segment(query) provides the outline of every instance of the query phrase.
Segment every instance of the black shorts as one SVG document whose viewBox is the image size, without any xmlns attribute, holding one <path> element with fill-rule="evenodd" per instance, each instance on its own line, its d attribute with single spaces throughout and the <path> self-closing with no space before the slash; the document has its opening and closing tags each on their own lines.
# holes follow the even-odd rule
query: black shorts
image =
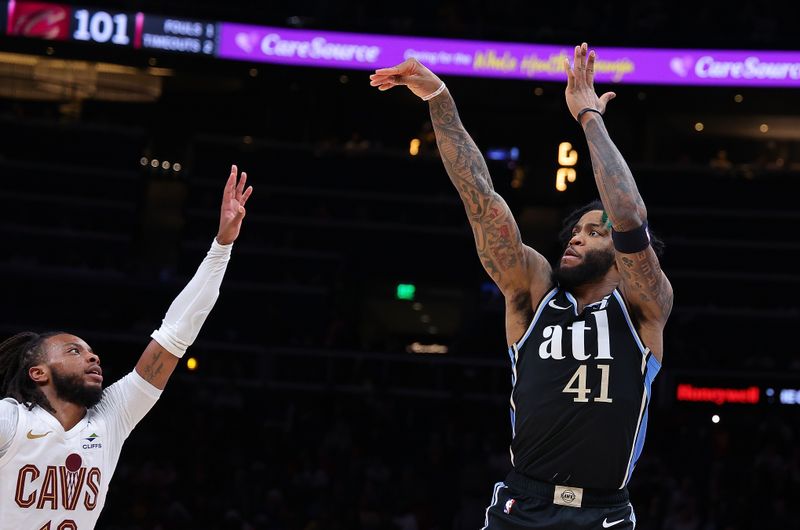
<svg viewBox="0 0 800 530">
<path fill-rule="evenodd" d="M 565 486 L 558 486 L 535 480 L 515 472 L 511 471 L 505 481 L 495 484 L 491 504 L 486 511 L 486 518 L 482 530 L 599 530 L 607 528 L 615 530 L 634 530 L 636 519 L 626 489 L 618 490 L 591 490 Z"/>
</svg>

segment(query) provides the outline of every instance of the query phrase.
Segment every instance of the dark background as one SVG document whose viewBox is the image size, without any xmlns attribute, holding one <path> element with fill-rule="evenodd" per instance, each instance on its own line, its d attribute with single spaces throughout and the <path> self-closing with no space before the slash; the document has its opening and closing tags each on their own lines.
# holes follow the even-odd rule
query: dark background
<svg viewBox="0 0 800 530">
<path fill-rule="evenodd" d="M 479 529 L 494 485 L 509 468 L 508 396 L 510 387 L 501 298 L 480 266 L 463 209 L 428 138 L 427 107 L 403 88 L 381 93 L 369 86 L 367 71 L 293 68 L 2 38 L 0 51 L 170 69 L 155 97 L 143 102 L 110 101 L 64 92 L 45 102 L 25 92 L 0 99 L 1 332 L 62 329 L 83 337 L 100 355 L 110 383 L 129 371 L 172 300 L 191 277 L 215 234 L 222 187 L 232 162 L 247 172 L 255 191 L 217 303 L 188 355 L 199 361 L 194 372 L 181 363 L 163 397 L 126 442 L 98 528 L 109 529 L 204 528 L 292 530 L 353 529 Z M 800 388 L 798 283 L 800 144 L 798 90 L 624 86 L 610 87 L 617 92 L 605 123 L 633 171 L 649 211 L 651 227 L 667 244 L 662 264 L 675 289 L 675 307 L 665 333 L 664 366 L 654 385 L 647 442 L 630 487 L 641 530 L 800 529 L 799 406 L 780 405 L 762 395 L 759 405 L 707 405 L 675 402 L 675 385 L 683 381 L 705 386 Z M 352 4 L 322 2 L 124 2 L 88 5 L 288 27 L 489 40 L 605 46 L 796 50 L 797 5 L 775 1 L 732 5 L 726 2 L 420 2 Z M 489 161 L 496 189 L 508 200 L 528 244 L 555 260 L 561 217 L 596 196 L 584 137 L 565 107 L 562 84 L 445 77 L 466 126 L 481 149 L 518 147 L 519 161 Z M 579 152 L 578 180 L 562 193 L 554 190 L 558 143 L 569 140 Z M 448 346 L 445 355 L 411 353 L 413 342 Z M 415 301 L 396 300 L 397 283 L 416 284 Z M 180 171 L 150 167 L 152 159 L 182 164 Z M 409 141 L 422 138 L 421 154 L 409 156 Z"/>
</svg>

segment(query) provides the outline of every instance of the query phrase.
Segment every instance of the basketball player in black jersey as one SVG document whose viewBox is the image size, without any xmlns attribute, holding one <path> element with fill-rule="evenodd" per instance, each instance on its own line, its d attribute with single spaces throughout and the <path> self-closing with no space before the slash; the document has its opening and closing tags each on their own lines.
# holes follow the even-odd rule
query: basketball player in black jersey
<svg viewBox="0 0 800 530">
<path fill-rule="evenodd" d="M 593 86 L 595 54 L 585 43 L 576 47 L 572 66 L 565 60 L 567 75 L 566 100 L 569 110 L 586 134 L 601 204 L 589 205 L 570 222 L 565 251 L 553 268 L 540 253 L 522 243 L 519 229 L 505 200 L 495 192 L 485 161 L 460 120 L 455 104 L 444 83 L 416 59 L 409 59 L 394 67 L 378 69 L 370 76 L 371 84 L 383 91 L 401 84 L 430 104 L 430 112 L 441 157 L 450 178 L 464 202 L 482 264 L 506 299 L 506 330 L 512 369 L 511 419 L 512 427 L 511 457 L 513 469 L 505 480 L 496 484 L 483 528 L 491 530 L 545 529 L 596 529 L 633 530 L 635 518 L 626 487 L 644 442 L 651 382 L 660 368 L 663 347 L 662 334 L 673 303 L 671 284 L 662 272 L 647 229 L 647 212 L 628 166 L 610 138 L 602 119 L 607 103 L 616 95 L 610 92 L 598 97 Z"/>
</svg>

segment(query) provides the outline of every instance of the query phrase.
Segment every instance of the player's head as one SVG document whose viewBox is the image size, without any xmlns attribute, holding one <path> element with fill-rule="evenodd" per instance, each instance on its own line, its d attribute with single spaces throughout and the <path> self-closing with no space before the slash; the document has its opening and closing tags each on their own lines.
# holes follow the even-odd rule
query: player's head
<svg viewBox="0 0 800 530">
<path fill-rule="evenodd" d="M 47 396 L 48 394 L 61 400 L 87 407 L 93 406 L 99 401 L 102 394 L 102 370 L 99 364 L 99 358 L 83 340 L 66 332 L 55 331 L 43 333 L 24 332 L 15 335 L 0 343 L 0 397 L 11 397 L 21 403 L 28 403 L 52 410 L 52 406 Z"/>
<path fill-rule="evenodd" d="M 595 200 L 569 214 L 565 219 L 559 237 L 564 247 L 564 251 L 553 269 L 554 280 L 568 289 L 598 281 L 607 275 L 615 266 L 615 252 L 611 235 L 611 223 L 600 200 Z M 651 245 L 659 257 L 664 244 L 651 233 Z"/>
<path fill-rule="evenodd" d="M 614 264 L 614 249 L 611 237 L 611 225 L 600 201 L 593 202 L 571 213 L 565 220 L 560 237 L 566 248 L 553 268 L 554 279 L 561 285 L 568 289 L 598 281 L 609 273 Z"/>
</svg>

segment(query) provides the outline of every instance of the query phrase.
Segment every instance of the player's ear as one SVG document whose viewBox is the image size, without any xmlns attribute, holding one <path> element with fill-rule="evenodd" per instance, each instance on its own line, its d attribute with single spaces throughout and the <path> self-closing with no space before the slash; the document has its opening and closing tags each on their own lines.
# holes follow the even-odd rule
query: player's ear
<svg viewBox="0 0 800 530">
<path fill-rule="evenodd" d="M 49 370 L 46 365 L 42 364 L 38 364 L 29 368 L 28 373 L 29 377 L 36 383 L 42 385 L 47 384 L 50 378 L 49 375 Z"/>
</svg>

